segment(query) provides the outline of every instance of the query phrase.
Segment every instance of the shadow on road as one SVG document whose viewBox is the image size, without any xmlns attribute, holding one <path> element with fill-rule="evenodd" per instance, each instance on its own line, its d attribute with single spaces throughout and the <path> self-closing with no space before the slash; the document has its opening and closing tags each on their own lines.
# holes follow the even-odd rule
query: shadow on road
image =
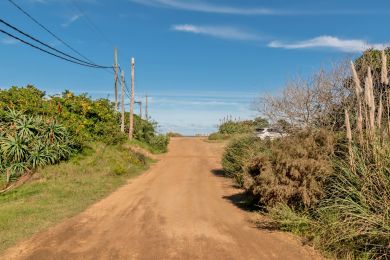
<svg viewBox="0 0 390 260">
<path fill-rule="evenodd" d="M 227 195 L 222 197 L 224 199 L 228 201 L 237 207 L 243 210 L 248 211 L 257 211 L 261 209 L 253 203 L 253 198 L 250 197 L 244 190 L 240 188 L 236 185 L 231 182 L 231 187 L 233 187 L 235 191 L 239 191 L 238 192 L 231 195 Z M 231 180 L 226 174 L 223 169 L 213 169 L 211 172 L 216 176 L 218 177 L 225 178 Z"/>
<path fill-rule="evenodd" d="M 257 211 L 261 209 L 253 203 L 253 199 L 249 197 L 247 193 L 243 192 L 239 192 L 232 195 L 227 196 L 223 196 L 224 199 L 230 202 L 237 207 L 243 210 L 252 212 L 253 211 Z"/>
<path fill-rule="evenodd" d="M 215 176 L 228 178 L 228 176 L 226 176 L 225 171 L 222 169 L 214 169 L 211 171 Z"/>
</svg>

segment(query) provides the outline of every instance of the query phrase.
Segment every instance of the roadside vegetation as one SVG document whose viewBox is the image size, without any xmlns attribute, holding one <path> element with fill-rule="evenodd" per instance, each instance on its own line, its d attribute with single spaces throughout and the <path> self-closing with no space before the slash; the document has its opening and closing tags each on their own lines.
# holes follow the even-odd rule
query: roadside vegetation
<svg viewBox="0 0 390 260">
<path fill-rule="evenodd" d="M 147 168 L 151 161 L 138 149 L 133 149 L 135 145 L 152 153 L 162 153 L 167 151 L 169 136 L 156 134 L 156 122 L 135 117 L 133 141 L 128 140 L 128 127 L 123 134 L 120 130 L 120 115 L 109 100 L 103 99 L 94 100 L 85 94 L 76 95 L 69 91 L 56 96 L 48 96 L 42 91 L 30 85 L 25 87 L 12 87 L 0 92 L 0 252 L 17 241 L 41 230 L 83 210 L 89 205 L 125 183 L 128 178 L 136 175 Z"/>
<path fill-rule="evenodd" d="M 59 96 L 47 97 L 44 92 L 32 86 L 21 87 L 12 87 L 7 90 L 0 90 L 0 173 L 3 183 L 3 191 L 7 191 L 12 188 L 21 184 L 39 168 L 65 160 L 81 151 L 87 146 L 95 142 L 100 142 L 110 145 L 123 144 L 127 139 L 127 135 L 121 132 L 119 127 L 120 115 L 115 111 L 112 103 L 106 99 L 93 100 L 85 94 L 75 96 L 71 91 L 66 91 Z M 156 123 L 135 116 L 134 133 L 134 139 L 144 144 L 145 147 L 156 153 L 165 152 L 169 141 L 168 136 L 156 134 Z"/>
<path fill-rule="evenodd" d="M 104 197 L 125 183 L 129 178 L 134 177 L 146 170 L 151 161 L 141 154 L 135 153 L 130 149 L 131 145 L 127 143 L 112 145 L 108 145 L 101 142 L 97 142 L 85 147 L 80 153 L 66 161 L 40 169 L 33 175 L 29 182 L 18 188 L 10 191 L 0 196 L 0 252 L 24 238 L 28 237 L 84 210 L 94 202 Z"/>
<path fill-rule="evenodd" d="M 228 140 L 237 135 L 250 134 L 254 134 L 255 130 L 261 128 L 265 128 L 269 126 L 269 124 L 267 120 L 261 117 L 256 118 L 253 120 L 237 120 L 230 117 L 225 117 L 227 118 L 222 119 L 218 127 L 218 131 L 209 135 L 207 140 L 215 141 L 219 141 Z"/>
<path fill-rule="evenodd" d="M 167 135 L 169 137 L 182 137 L 183 135 L 179 133 L 173 132 L 168 132 Z"/>
<path fill-rule="evenodd" d="M 237 185 L 243 188 L 254 204 L 261 208 L 262 213 L 270 217 L 269 223 L 258 223 L 262 228 L 276 228 L 303 236 L 310 243 L 330 257 L 353 259 L 390 259 L 390 91 L 387 60 L 390 50 L 384 52 L 369 50 L 351 64 L 343 63 L 328 71 L 322 70 L 307 79 L 298 78 L 288 83 L 284 91 L 278 96 L 269 96 L 255 101 L 254 107 L 272 122 L 283 120 L 292 129 L 286 137 L 273 140 L 261 140 L 251 135 L 242 135 L 234 137 L 227 146 L 222 160 L 222 164 L 226 174 L 234 179 Z"/>
</svg>

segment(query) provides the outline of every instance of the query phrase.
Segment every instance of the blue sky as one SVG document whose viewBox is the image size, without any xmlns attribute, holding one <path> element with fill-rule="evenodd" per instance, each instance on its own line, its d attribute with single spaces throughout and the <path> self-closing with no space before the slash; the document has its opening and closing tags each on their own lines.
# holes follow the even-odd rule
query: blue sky
<svg viewBox="0 0 390 260">
<path fill-rule="evenodd" d="M 136 58 L 136 97 L 140 98 L 147 93 L 150 97 L 150 116 L 159 122 L 161 131 L 177 131 L 185 134 L 204 133 L 213 131 L 221 118 L 227 115 L 240 119 L 256 117 L 256 113 L 250 110 L 250 105 L 255 97 L 267 93 L 277 93 L 287 79 L 297 74 L 308 74 L 337 60 L 355 57 L 365 49 L 371 47 L 382 48 L 390 43 L 390 35 L 384 30 L 389 26 L 390 0 L 329 0 L 325 1 L 303 0 L 256 0 L 234 1 L 204 0 L 14 0 L 42 23 L 87 57 L 98 64 L 113 65 L 113 46 L 119 48 L 119 62 L 124 69 L 126 78 L 130 81 L 129 65 L 131 55 Z M 15 85 L 22 86 L 30 83 L 52 94 L 59 93 L 66 88 L 76 92 L 87 92 L 94 97 L 113 97 L 113 76 L 106 71 L 80 67 L 43 54 L 0 34 L 0 89 Z M 1 0 L 0 5 L 0 17 L 13 25 L 62 50 L 70 52 L 67 48 L 32 22 L 6 0 Z"/>
</svg>

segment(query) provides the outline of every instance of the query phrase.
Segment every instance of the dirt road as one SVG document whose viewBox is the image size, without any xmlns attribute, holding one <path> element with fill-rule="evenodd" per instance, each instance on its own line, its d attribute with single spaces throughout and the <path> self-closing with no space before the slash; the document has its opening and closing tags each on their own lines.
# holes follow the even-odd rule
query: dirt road
<svg viewBox="0 0 390 260">
<path fill-rule="evenodd" d="M 32 238 L 5 252 L 1 259 L 207 259 L 313 259 L 317 256 L 309 249 L 300 245 L 298 241 L 288 234 L 258 230 L 251 221 L 255 213 L 250 213 L 238 207 L 239 190 L 233 188 L 230 181 L 218 174 L 222 149 L 222 144 L 209 143 L 200 138 L 173 138 L 168 153 L 162 156 L 160 161 L 145 174 L 133 180 L 106 198 L 92 206 L 84 212 Z"/>
</svg>

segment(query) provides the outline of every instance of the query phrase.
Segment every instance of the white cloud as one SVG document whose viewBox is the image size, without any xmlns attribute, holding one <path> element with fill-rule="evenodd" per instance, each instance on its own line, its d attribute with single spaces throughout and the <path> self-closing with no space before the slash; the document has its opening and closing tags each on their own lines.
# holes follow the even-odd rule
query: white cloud
<svg viewBox="0 0 390 260">
<path fill-rule="evenodd" d="M 71 16 L 67 21 L 62 24 L 63 27 L 67 27 L 69 26 L 78 20 L 84 15 L 81 14 L 75 14 Z"/>
<path fill-rule="evenodd" d="M 389 43 L 381 43 L 373 44 L 363 40 L 357 39 L 342 39 L 332 36 L 327 36 L 325 35 L 302 41 L 292 42 L 273 41 L 268 44 L 268 46 L 273 48 L 296 49 L 302 49 L 325 48 L 334 49 L 339 51 L 351 53 L 362 52 L 370 48 L 378 49 L 382 49 L 390 45 Z"/>
<path fill-rule="evenodd" d="M 272 9 L 264 8 L 245 8 L 226 6 L 216 5 L 205 2 L 197 1 L 190 1 L 168 0 L 129 0 L 136 3 L 158 7 L 162 7 L 178 9 L 192 11 L 204 12 L 209 13 L 232 14 L 239 15 L 276 15 L 287 14 L 290 12 L 278 11 Z"/>
<path fill-rule="evenodd" d="M 223 26 L 200 26 L 188 24 L 183 24 L 181 25 L 173 25 L 171 29 L 177 31 L 197 34 L 201 34 L 210 36 L 223 39 L 240 40 L 248 41 L 249 40 L 259 40 L 262 38 L 258 35 L 250 32 L 246 32 L 240 29 L 235 27 Z"/>
<path fill-rule="evenodd" d="M 219 5 L 206 0 L 128 0 L 130 1 L 139 4 L 156 7 L 176 9 L 180 10 L 219 14 L 240 15 L 254 16 L 275 15 L 351 15 L 372 14 L 378 15 L 378 13 L 384 14 L 388 14 L 388 11 L 378 10 L 331 10 L 288 10 L 276 9 L 261 7 L 244 7 L 223 5 Z"/>
</svg>

